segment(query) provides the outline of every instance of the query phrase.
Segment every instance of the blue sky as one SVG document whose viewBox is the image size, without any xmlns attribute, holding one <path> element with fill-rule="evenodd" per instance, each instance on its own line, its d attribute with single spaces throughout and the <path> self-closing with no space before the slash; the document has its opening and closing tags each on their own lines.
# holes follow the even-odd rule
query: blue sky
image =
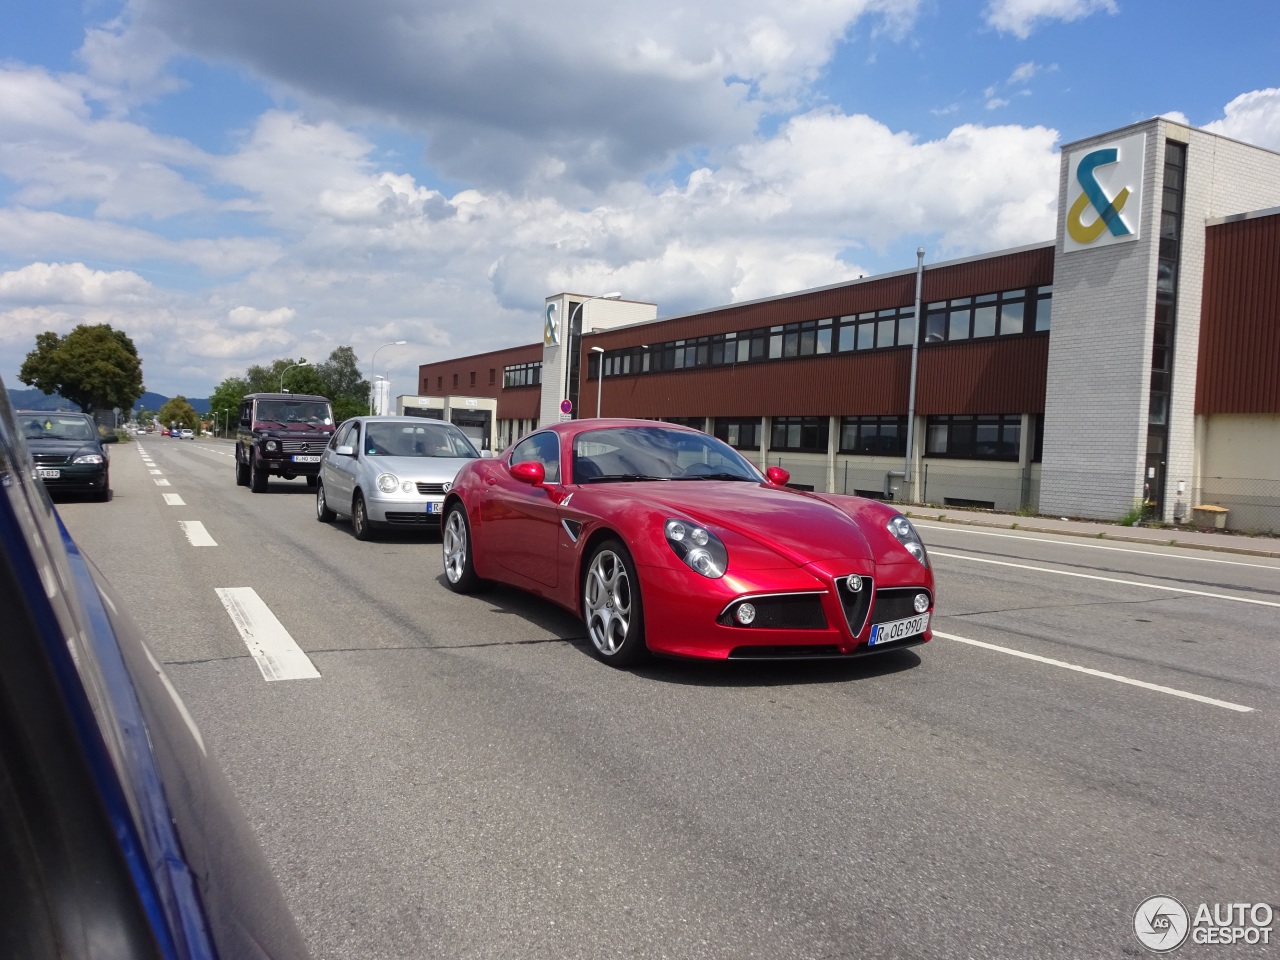
<svg viewBox="0 0 1280 960">
<path fill-rule="evenodd" d="M 1060 145 L 1160 114 L 1275 150 L 1280 149 L 1280 21 L 1272 4 L 1055 0 L 838 0 L 789 4 L 752 0 L 601 5 L 593 0 L 363 0 L 90 0 L 16 0 L 0 33 L 0 376 L 10 388 L 37 332 L 107 321 L 136 340 L 149 390 L 205 397 L 222 379 L 278 357 L 319 359 L 346 343 L 363 359 L 389 340 L 410 341 L 379 356 L 397 391 L 411 389 L 417 363 L 537 340 L 544 296 L 620 289 L 626 298 L 657 303 L 660 317 L 912 266 L 917 245 L 934 261 L 1052 239 Z"/>
</svg>

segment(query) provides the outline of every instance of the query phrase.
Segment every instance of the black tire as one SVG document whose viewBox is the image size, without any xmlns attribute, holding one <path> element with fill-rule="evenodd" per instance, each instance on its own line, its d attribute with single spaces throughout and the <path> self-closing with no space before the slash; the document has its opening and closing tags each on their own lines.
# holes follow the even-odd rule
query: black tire
<svg viewBox="0 0 1280 960">
<path fill-rule="evenodd" d="M 235 470 L 236 484 L 239 486 L 249 486 L 249 468 L 247 464 L 241 462 L 237 453 L 235 465 Z"/>
<path fill-rule="evenodd" d="M 313 488 L 317 487 L 318 483 L 318 477 L 312 475 L 305 478 L 307 486 Z"/>
<path fill-rule="evenodd" d="M 336 515 L 328 506 L 324 487 L 322 483 L 318 482 L 314 484 L 316 492 L 316 517 L 319 522 L 325 523 L 329 523 L 334 520 Z"/>
<path fill-rule="evenodd" d="M 249 487 L 253 493 L 262 493 L 266 491 L 268 480 L 268 473 L 258 465 L 258 461 L 250 453 L 249 478 Z"/>
<path fill-rule="evenodd" d="M 625 545 L 616 539 L 606 539 L 595 547 L 584 569 L 582 592 L 582 613 L 593 653 L 602 661 L 616 667 L 626 667 L 640 663 L 648 657 L 645 635 L 642 598 L 635 565 Z"/>
<path fill-rule="evenodd" d="M 465 508 L 461 502 L 455 501 L 449 507 L 441 528 L 442 552 L 446 584 L 452 591 L 463 594 L 474 592 L 483 585 L 483 581 L 476 575 L 474 565 L 474 544 Z"/>
<path fill-rule="evenodd" d="M 108 477 L 104 483 L 103 489 L 97 493 L 95 499 L 100 502 L 110 502 L 113 496 Z"/>
<path fill-rule="evenodd" d="M 374 538 L 373 523 L 368 519 L 367 508 L 362 494 L 358 490 L 354 496 L 352 504 L 351 519 L 354 534 L 358 540 L 368 541 Z"/>
</svg>

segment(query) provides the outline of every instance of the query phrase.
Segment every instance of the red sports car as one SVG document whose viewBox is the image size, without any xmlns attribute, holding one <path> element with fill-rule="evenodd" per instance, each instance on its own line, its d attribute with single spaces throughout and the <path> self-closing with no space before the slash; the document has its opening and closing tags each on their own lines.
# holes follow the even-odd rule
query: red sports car
<svg viewBox="0 0 1280 960">
<path fill-rule="evenodd" d="M 472 461 L 462 467 L 443 505 L 442 533 L 445 579 L 452 590 L 467 593 L 489 579 L 520 587 L 581 613 L 596 655 L 617 666 L 633 664 L 647 653 L 711 659 L 846 658 L 923 643 L 931 638 L 934 582 L 927 552 L 911 523 L 891 506 L 874 500 L 788 489 L 788 472 L 771 466 L 766 476 L 730 446 L 694 429 L 652 421 L 594 419 L 563 423 L 529 434 L 497 458 Z"/>
</svg>

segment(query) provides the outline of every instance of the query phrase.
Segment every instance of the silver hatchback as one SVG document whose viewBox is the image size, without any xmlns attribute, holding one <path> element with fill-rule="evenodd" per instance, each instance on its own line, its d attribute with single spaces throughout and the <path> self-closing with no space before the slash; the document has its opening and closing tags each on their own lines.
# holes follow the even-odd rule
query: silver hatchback
<svg viewBox="0 0 1280 960">
<path fill-rule="evenodd" d="M 437 527 L 444 498 L 462 464 L 481 456 L 462 431 L 451 423 L 433 419 L 399 416 L 363 416 L 350 419 L 338 427 L 322 455 L 316 490 L 316 519 L 328 523 L 338 515 L 350 517 L 357 539 L 368 540 L 380 526 Z"/>
</svg>

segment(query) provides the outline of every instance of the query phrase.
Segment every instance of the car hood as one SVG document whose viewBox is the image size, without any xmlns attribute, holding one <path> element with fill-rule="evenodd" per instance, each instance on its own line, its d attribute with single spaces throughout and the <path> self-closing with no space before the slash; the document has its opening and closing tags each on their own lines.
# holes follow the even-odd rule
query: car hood
<svg viewBox="0 0 1280 960">
<path fill-rule="evenodd" d="M 472 462 L 471 458 L 403 457 L 370 457 L 366 455 L 361 457 L 362 467 L 375 473 L 391 473 L 402 479 L 430 483 L 444 483 L 453 481 L 459 469 L 466 464 Z"/>
<path fill-rule="evenodd" d="M 102 452 L 98 444 L 91 440 L 41 439 L 30 439 L 25 441 L 29 450 L 34 454 L 60 454 L 68 456 L 88 447 L 96 452 Z"/>
<path fill-rule="evenodd" d="M 625 493 L 629 498 L 660 506 L 672 516 L 690 519 L 718 531 L 726 530 L 744 538 L 755 541 L 799 566 L 828 559 L 873 559 L 873 552 L 857 521 L 842 509 L 812 494 L 769 485 L 727 481 L 673 481 L 610 485 L 612 493 Z"/>
</svg>

